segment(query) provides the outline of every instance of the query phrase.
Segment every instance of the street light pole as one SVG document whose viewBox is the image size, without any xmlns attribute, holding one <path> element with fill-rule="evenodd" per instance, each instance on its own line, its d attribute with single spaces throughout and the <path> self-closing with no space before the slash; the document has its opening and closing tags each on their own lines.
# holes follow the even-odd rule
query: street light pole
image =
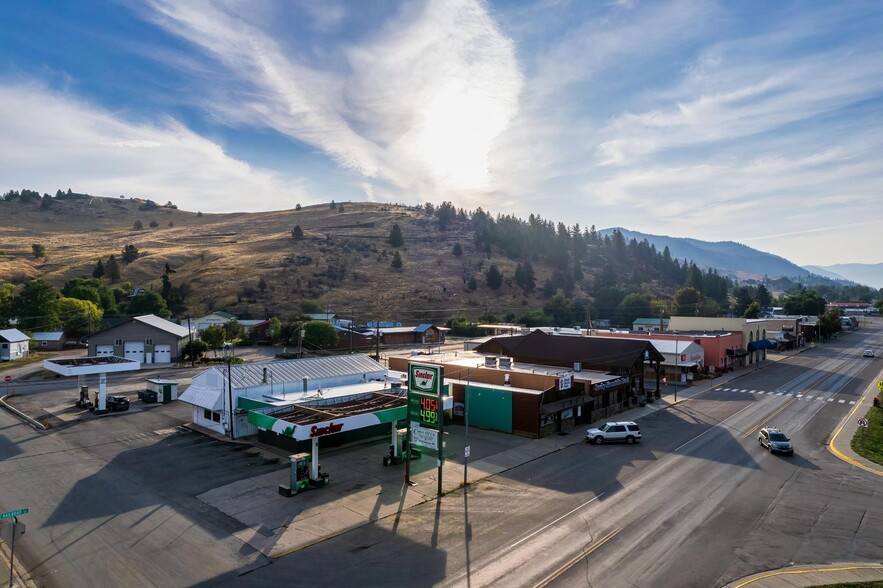
<svg viewBox="0 0 883 588">
<path fill-rule="evenodd" d="M 230 434 L 231 440 L 235 440 L 234 423 L 234 412 L 232 391 L 231 362 L 233 355 L 233 349 L 231 344 L 225 344 L 223 350 L 224 359 L 226 360 L 227 368 L 228 405 L 228 422 L 230 430 Z"/>
</svg>

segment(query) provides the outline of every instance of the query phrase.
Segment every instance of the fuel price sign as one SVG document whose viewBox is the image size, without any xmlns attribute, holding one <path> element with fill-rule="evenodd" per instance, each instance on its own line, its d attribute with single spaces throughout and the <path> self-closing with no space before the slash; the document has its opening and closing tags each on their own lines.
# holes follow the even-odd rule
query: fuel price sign
<svg viewBox="0 0 883 588">
<path fill-rule="evenodd" d="M 440 426 L 440 407 L 438 397 L 420 393 L 419 392 L 409 391 L 409 420 L 418 424 L 422 427 L 431 429 L 438 430 Z"/>
</svg>

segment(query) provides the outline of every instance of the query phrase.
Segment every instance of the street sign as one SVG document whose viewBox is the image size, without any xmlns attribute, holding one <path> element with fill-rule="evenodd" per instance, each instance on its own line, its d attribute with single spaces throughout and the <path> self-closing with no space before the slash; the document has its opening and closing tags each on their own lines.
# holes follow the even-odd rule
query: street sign
<svg viewBox="0 0 883 588">
<path fill-rule="evenodd" d="M 12 381 L 13 380 L 12 376 L 8 375 L 7 374 L 4 378 L 4 382 L 8 383 Z"/>
<path fill-rule="evenodd" d="M 20 516 L 29 512 L 29 508 L 23 508 L 17 510 L 5 512 L 6 513 L 0 513 L 0 519 L 14 518 Z"/>
<path fill-rule="evenodd" d="M 857 422 L 860 427 L 868 428 L 868 423 L 867 419 L 863 418 L 859 418 Z"/>
<path fill-rule="evenodd" d="M 467 446 L 464 447 L 464 457 L 468 458 L 471 454 L 471 447 L 467 445 Z"/>
</svg>

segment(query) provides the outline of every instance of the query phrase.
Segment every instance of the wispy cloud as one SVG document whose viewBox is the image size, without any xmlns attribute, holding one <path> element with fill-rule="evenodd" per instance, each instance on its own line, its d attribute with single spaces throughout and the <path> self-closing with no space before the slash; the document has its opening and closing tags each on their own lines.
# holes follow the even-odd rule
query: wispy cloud
<svg viewBox="0 0 883 588">
<path fill-rule="evenodd" d="M 296 202 L 310 200 L 298 183 L 228 156 L 220 146 L 192 132 L 175 120 L 169 119 L 153 124 L 127 122 L 111 113 L 81 101 L 61 96 L 38 84 L 0 86 L 0 154 L 0 175 L 9 185 L 52 193 L 69 188 L 98 195 L 143 197 L 163 202 L 170 200 L 181 206 L 202 211 L 267 210 L 293 207 Z M 242 198 L 243 194 L 249 194 L 247 207 Z"/>
<path fill-rule="evenodd" d="M 324 151 L 345 167 L 396 187 L 400 192 L 437 194 L 446 190 L 483 189 L 488 183 L 488 154 L 492 141 L 516 115 L 522 82 L 512 42 L 502 34 L 481 3 L 468 0 L 438 0 L 406 7 L 379 31 L 361 43 L 340 47 L 320 65 L 309 64 L 306 58 L 268 34 L 269 23 L 248 22 L 236 11 L 211 3 L 182 3 L 154 0 L 155 22 L 213 55 L 240 84 L 238 91 L 230 92 L 228 100 L 211 106 L 232 123 L 263 125 Z"/>
</svg>

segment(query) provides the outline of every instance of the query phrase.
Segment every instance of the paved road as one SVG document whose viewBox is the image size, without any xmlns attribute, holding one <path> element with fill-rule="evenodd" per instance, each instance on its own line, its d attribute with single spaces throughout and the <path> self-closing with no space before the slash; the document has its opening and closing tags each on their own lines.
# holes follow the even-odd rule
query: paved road
<svg viewBox="0 0 883 588">
<path fill-rule="evenodd" d="M 877 560 L 883 539 L 883 523 L 879 507 L 880 480 L 833 457 L 825 446 L 831 432 L 877 373 L 877 364 L 857 357 L 868 343 L 868 333 L 858 332 L 759 371 L 641 421 L 646 441 L 634 446 L 593 446 L 578 444 L 479 483 L 474 489 L 446 496 L 439 503 L 420 506 L 295 553 L 221 585 L 240 586 L 277 585 L 308 571 L 309 582 L 326 585 L 351 585 L 355 571 L 364 586 L 410 584 L 452 586 L 526 586 L 550 584 L 562 586 L 718 586 L 755 572 L 801 563 Z M 792 458 L 771 455 L 757 447 L 757 428 L 772 422 L 792 434 L 798 453 Z M 879 346 L 879 332 L 869 336 Z"/>
</svg>

